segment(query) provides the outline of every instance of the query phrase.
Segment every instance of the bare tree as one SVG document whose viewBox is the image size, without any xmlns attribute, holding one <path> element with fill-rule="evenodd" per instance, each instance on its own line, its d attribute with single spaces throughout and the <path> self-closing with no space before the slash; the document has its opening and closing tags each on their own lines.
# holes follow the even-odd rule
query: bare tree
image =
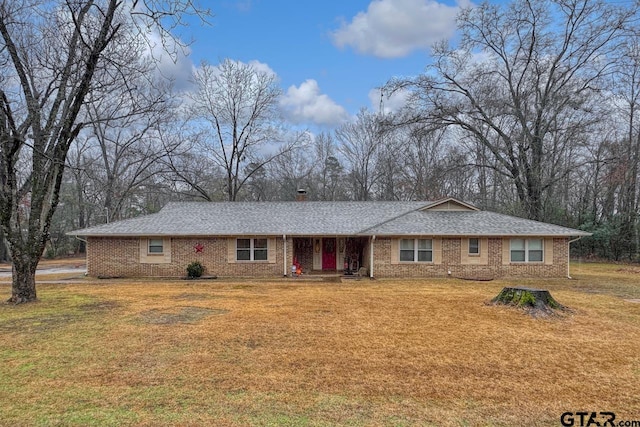
<svg viewBox="0 0 640 427">
<path fill-rule="evenodd" d="M 620 227 L 620 246 L 630 259 L 635 259 L 638 254 L 638 212 L 639 204 L 638 184 L 640 165 L 640 40 L 638 32 L 634 31 L 627 36 L 620 56 L 616 63 L 616 67 L 612 83 L 613 93 L 615 97 L 613 104 L 618 106 L 618 112 L 626 124 L 626 129 L 620 134 L 617 164 L 620 171 L 619 175 L 621 179 L 618 211 Z"/>
<path fill-rule="evenodd" d="M 88 155 L 90 145 L 87 138 L 79 136 L 72 145 L 67 156 L 67 166 L 65 172 L 66 178 L 61 185 L 61 193 L 65 186 L 70 187 L 69 192 L 74 195 L 72 204 L 75 206 L 75 227 L 82 229 L 89 226 L 91 217 L 93 210 L 89 207 L 93 204 L 88 200 L 88 194 L 92 193 L 91 189 L 93 186 L 85 171 L 94 167 L 96 163 L 96 159 L 92 156 Z M 84 252 L 86 248 L 83 241 L 79 240 L 79 252 Z M 59 215 L 58 211 L 55 215 Z"/>
<path fill-rule="evenodd" d="M 539 220 L 546 219 L 545 200 L 551 188 L 577 166 L 561 163 L 575 142 L 584 140 L 593 122 L 598 119 L 591 111 L 593 96 L 603 78 L 610 72 L 618 41 L 625 24 L 636 11 L 601 1 L 573 0 L 517 0 L 504 6 L 486 3 L 463 11 L 459 18 L 459 25 L 462 35 L 461 45 L 455 49 L 444 44 L 436 45 L 433 64 L 426 73 L 414 79 L 397 80 L 391 84 L 396 88 L 414 88 L 415 99 L 423 108 L 421 116 L 412 119 L 436 125 L 459 128 L 474 138 L 487 149 L 494 161 L 486 165 L 509 179 L 513 185 L 526 217 Z"/>
<path fill-rule="evenodd" d="M 317 167 L 316 160 L 313 151 L 314 147 L 310 144 L 305 144 L 304 146 L 290 151 L 277 158 L 268 168 L 270 173 L 271 178 L 276 184 L 276 193 L 273 198 L 275 200 L 294 200 L 299 189 L 311 190 L 313 192 L 316 186 L 315 177 L 314 173 Z M 311 194 L 311 198 L 317 198 L 317 195 Z"/>
<path fill-rule="evenodd" d="M 128 45 L 129 69 L 126 73 L 121 68 L 120 72 L 125 78 L 122 85 L 108 85 L 109 93 L 92 93 L 87 97 L 86 116 L 90 124 L 87 128 L 92 154 L 98 161 L 92 163 L 93 167 L 84 169 L 93 182 L 95 188 L 100 194 L 101 209 L 106 213 L 107 221 L 125 218 L 129 216 L 124 210 L 126 204 L 132 202 L 138 192 L 158 174 L 166 172 L 164 159 L 167 154 L 178 149 L 183 141 L 175 139 L 169 145 L 159 136 L 163 127 L 170 128 L 173 114 L 170 87 L 154 78 L 151 65 L 141 52 L 135 52 Z"/>
<path fill-rule="evenodd" d="M 363 201 L 372 200 L 373 189 L 382 175 L 379 163 L 380 159 L 382 134 L 380 121 L 378 115 L 363 109 L 358 113 L 355 121 L 343 124 L 335 132 L 336 139 L 339 144 L 338 149 L 344 158 L 351 181 L 351 190 L 353 194 L 353 199 Z"/>
<path fill-rule="evenodd" d="M 207 147 L 205 142 L 208 138 L 208 130 L 195 129 L 186 111 L 183 107 L 177 112 L 180 119 L 173 128 L 163 128 L 158 137 L 164 146 L 177 146 L 175 150 L 168 151 L 164 160 L 170 173 L 164 176 L 167 181 L 167 185 L 172 188 L 172 192 L 180 197 L 187 199 L 201 199 L 207 201 L 218 201 L 227 199 L 225 182 L 226 178 L 224 170 L 203 153 L 203 147 Z"/>
<path fill-rule="evenodd" d="M 218 67 L 203 63 L 194 74 L 195 91 L 187 95 L 191 107 L 192 117 L 191 123 L 201 138 L 201 152 L 225 172 L 226 195 L 229 201 L 236 201 L 243 186 L 254 172 L 299 144 L 303 134 L 293 136 L 281 130 L 277 106 L 281 91 L 277 85 L 276 77 L 273 73 L 259 69 L 251 65 L 225 59 Z M 251 163 L 256 167 L 246 168 Z"/>
<path fill-rule="evenodd" d="M 329 133 L 320 133 L 314 140 L 315 153 L 314 162 L 316 166 L 314 186 L 318 200 L 327 200 L 331 201 L 344 199 L 344 168 L 340 162 L 334 138 Z"/>
<path fill-rule="evenodd" d="M 379 200 L 402 200 L 406 199 L 405 189 L 403 185 L 402 176 L 406 166 L 401 160 L 406 153 L 407 147 L 407 140 L 401 128 L 396 128 L 386 129 L 384 125 L 385 119 L 381 112 L 376 115 L 379 132 L 377 169 L 379 177 L 374 188 L 375 198 Z"/>
<path fill-rule="evenodd" d="M 343 200 L 345 196 L 342 188 L 344 183 L 341 163 L 336 157 L 337 153 L 333 138 L 327 133 L 320 133 L 310 142 L 284 153 L 273 161 L 252 174 L 246 185 L 245 196 L 251 200 L 293 200 L 299 189 L 307 190 L 307 197 L 311 200 Z M 260 166 L 254 163 L 247 165 L 251 170 Z"/>
<path fill-rule="evenodd" d="M 400 174 L 404 197 L 409 199 L 426 200 L 436 200 L 444 196 L 443 182 L 448 173 L 443 163 L 443 159 L 446 154 L 445 131 L 440 129 L 433 130 L 421 125 L 413 125 L 397 129 L 407 142 L 401 156 L 397 157 L 398 162 L 403 164 Z"/>
<path fill-rule="evenodd" d="M 0 224 L 9 244 L 13 265 L 12 295 L 9 301 L 17 304 L 36 300 L 35 271 L 49 236 L 51 220 L 59 201 L 59 195 L 67 154 L 72 143 L 86 125 L 78 120 L 88 94 L 101 85 L 96 79 L 96 71 L 105 66 L 109 58 L 105 53 L 112 44 L 127 44 L 131 22 L 149 28 L 163 28 L 161 22 L 170 25 L 178 23 L 182 13 L 196 11 L 190 1 L 160 2 L 155 0 L 127 2 L 115 0 L 44 1 L 0 0 L 0 61 L 1 65 L 0 111 Z"/>
</svg>

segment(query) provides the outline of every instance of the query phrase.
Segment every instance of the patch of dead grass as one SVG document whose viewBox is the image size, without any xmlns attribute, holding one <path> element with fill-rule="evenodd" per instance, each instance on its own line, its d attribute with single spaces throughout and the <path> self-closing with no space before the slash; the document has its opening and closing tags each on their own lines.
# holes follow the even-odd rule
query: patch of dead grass
<svg viewBox="0 0 640 427">
<path fill-rule="evenodd" d="M 640 338 L 640 305 L 623 301 L 618 295 L 638 295 L 638 284 L 622 271 L 598 271 L 583 275 L 575 273 L 576 281 L 518 281 L 517 286 L 547 287 L 558 301 L 574 311 L 558 318 L 534 319 L 513 308 L 486 305 L 509 281 L 478 282 L 451 280 L 361 281 L 341 284 L 250 281 L 207 282 L 101 281 L 99 286 L 89 284 L 41 285 L 38 304 L 18 307 L 0 306 L 0 418 L 14 425 L 385 425 L 557 425 L 563 411 L 615 411 L 619 419 L 640 419 L 640 356 L 636 348 Z M 73 316 L 73 321 L 58 325 L 55 329 L 23 329 L 25 320 L 53 314 Z M 0 294 L 9 294 L 9 287 L 0 287 Z"/>
</svg>

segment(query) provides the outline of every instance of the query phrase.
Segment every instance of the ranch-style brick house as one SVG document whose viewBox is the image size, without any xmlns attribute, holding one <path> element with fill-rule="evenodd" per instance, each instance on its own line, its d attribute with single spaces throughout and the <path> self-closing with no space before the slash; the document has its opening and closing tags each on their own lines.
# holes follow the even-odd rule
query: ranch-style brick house
<svg viewBox="0 0 640 427">
<path fill-rule="evenodd" d="M 106 277 L 185 277 L 187 265 L 194 261 L 202 262 L 207 274 L 222 277 L 272 277 L 291 276 L 298 268 L 304 274 L 325 273 L 366 275 L 372 277 L 454 277 L 486 279 L 501 277 L 565 277 L 568 273 L 570 240 L 591 234 L 582 231 L 481 210 L 464 202 L 450 198 L 434 202 L 331 202 L 305 201 L 291 202 L 192 202 L 169 203 L 157 213 L 80 230 L 69 233 L 87 239 L 87 268 L 89 276 Z"/>
</svg>

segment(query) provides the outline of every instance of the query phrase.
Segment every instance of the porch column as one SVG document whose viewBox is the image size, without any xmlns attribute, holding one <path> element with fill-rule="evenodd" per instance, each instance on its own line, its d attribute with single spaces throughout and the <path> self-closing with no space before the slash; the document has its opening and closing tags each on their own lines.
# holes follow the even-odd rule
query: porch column
<svg viewBox="0 0 640 427">
<path fill-rule="evenodd" d="M 370 240 L 370 278 L 374 278 L 374 244 L 376 237 L 377 236 L 373 235 Z"/>
<path fill-rule="evenodd" d="M 287 264 L 289 264 L 287 260 L 287 243 L 286 234 L 283 234 L 283 254 L 284 274 L 283 272 L 284 277 L 287 277 L 290 266 Z"/>
</svg>

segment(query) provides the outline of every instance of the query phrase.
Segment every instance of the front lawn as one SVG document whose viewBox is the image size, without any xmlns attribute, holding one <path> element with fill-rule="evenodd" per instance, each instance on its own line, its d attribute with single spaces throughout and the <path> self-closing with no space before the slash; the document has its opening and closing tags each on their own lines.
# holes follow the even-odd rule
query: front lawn
<svg viewBox="0 0 640 427">
<path fill-rule="evenodd" d="M 575 280 L 474 282 L 449 279 L 392 281 L 386 280 L 327 283 L 295 281 L 93 281 L 39 285 L 39 302 L 20 306 L 0 305 L 0 425 L 85 426 L 158 425 L 303 426 L 426 425 L 463 426 L 560 425 L 560 415 L 568 411 L 613 411 L 619 420 L 640 420 L 640 302 L 640 270 L 631 267 L 582 264 L 571 268 Z M 533 318 L 516 309 L 486 305 L 505 285 L 544 287 L 573 312 L 546 319 Z M 0 300 L 9 299 L 11 289 L 6 281 L 0 285 Z"/>
</svg>

